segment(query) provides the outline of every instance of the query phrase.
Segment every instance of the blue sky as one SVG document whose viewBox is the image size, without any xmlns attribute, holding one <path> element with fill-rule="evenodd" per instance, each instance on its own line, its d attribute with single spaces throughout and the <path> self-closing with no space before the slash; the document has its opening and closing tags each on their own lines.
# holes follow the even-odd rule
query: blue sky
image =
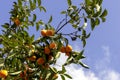
<svg viewBox="0 0 120 80">
<path fill-rule="evenodd" d="M 119 80 L 120 78 L 120 70 L 119 66 L 120 64 L 119 60 L 120 56 L 120 35 L 119 37 L 120 30 L 119 26 L 120 12 L 119 7 L 120 9 L 120 4 L 119 6 L 120 0 L 104 0 L 103 3 L 103 7 L 107 9 L 109 14 L 108 14 L 106 22 L 101 24 L 97 27 L 95 29 L 90 37 L 87 41 L 86 49 L 85 52 L 85 56 L 88 57 L 84 60 L 82 61 L 84 62 L 90 66 L 90 69 L 88 70 L 84 69 L 79 66 L 72 65 L 67 67 L 69 73 L 73 76 L 73 80 Z M 67 0 L 48 0 L 50 1 L 44 0 L 43 3 L 43 5 L 45 5 L 47 9 L 47 14 L 41 15 L 39 17 L 44 19 L 46 21 L 49 17 L 47 16 L 52 15 L 56 17 L 53 17 L 53 26 L 56 26 L 61 20 L 61 19 L 65 17 L 59 14 L 61 10 L 65 10 L 65 5 L 66 5 L 65 1 Z M 15 0 L 0 0 L 0 25 L 1 25 L 9 20 L 9 13 L 8 13 L 12 7 L 12 1 L 17 1 Z M 79 46 L 81 45 L 78 40 L 77 42 L 72 43 L 72 44 L 76 50 L 80 50 L 81 47 Z M 78 2 L 80 0 L 77 0 L 74 2 Z M 59 60 L 58 63 L 61 63 Z M 32 31 L 33 33 L 35 32 L 33 31 Z M 1 34 L 1 30 L 0 32 Z M 71 71 L 72 69 L 72 73 Z M 79 70 L 78 68 L 79 67 Z"/>
</svg>

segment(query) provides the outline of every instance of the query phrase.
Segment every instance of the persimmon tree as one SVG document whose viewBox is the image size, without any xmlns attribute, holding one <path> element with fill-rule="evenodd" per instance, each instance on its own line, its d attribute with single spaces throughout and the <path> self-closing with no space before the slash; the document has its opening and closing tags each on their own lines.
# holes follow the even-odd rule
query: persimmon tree
<svg viewBox="0 0 120 80">
<path fill-rule="evenodd" d="M 10 21 L 2 25 L 2 34 L 0 34 L 0 76 L 1 80 L 56 80 L 58 77 L 58 75 L 61 76 L 61 79 L 64 80 L 67 78 L 73 79 L 70 75 L 66 73 L 66 68 L 64 67 L 73 63 L 77 65 L 80 65 L 85 68 L 90 68 L 80 60 L 86 57 L 82 54 L 84 53 L 84 48 L 86 44 L 86 39 L 90 37 L 91 31 L 93 31 L 95 27 L 99 25 L 101 22 L 105 22 L 106 18 L 104 17 L 108 14 L 106 9 L 102 9 L 102 4 L 103 0 L 85 0 L 82 2 L 78 4 L 78 6 L 72 3 L 72 0 L 64 0 L 66 1 L 68 6 L 66 10 L 61 11 L 61 15 L 64 15 L 63 20 L 61 20 L 56 25 L 57 27 L 52 26 L 51 22 L 54 16 L 50 16 L 50 18 L 47 23 L 42 20 L 43 19 L 38 19 L 39 13 L 38 14 L 32 12 L 37 9 L 41 10 L 38 12 L 43 12 L 41 11 L 47 12 L 46 8 L 42 4 L 42 0 L 18 0 L 15 2 L 13 2 L 13 7 L 10 12 Z M 72 45 L 69 44 L 71 38 L 72 41 L 76 41 L 76 39 L 81 39 L 79 40 L 83 43 L 80 44 L 83 45 L 83 49 L 79 52 L 73 50 Z M 61 66 L 61 70 L 59 70 L 53 66 L 56 65 L 56 62 L 61 55 L 62 54 L 64 54 L 64 56 L 67 56 L 66 62 L 63 62 L 65 63 L 59 66 Z M 60 31 L 66 26 L 68 26 L 68 24 L 73 27 L 73 31 L 69 33 L 67 31 L 65 32 Z M 32 31 L 35 33 L 39 33 L 39 36 L 36 40 L 35 35 L 35 34 L 30 35 L 29 31 L 32 27 L 36 28 L 36 31 Z M 89 24 L 88 26 L 86 25 Z M 89 30 L 86 29 L 88 28 Z"/>
</svg>

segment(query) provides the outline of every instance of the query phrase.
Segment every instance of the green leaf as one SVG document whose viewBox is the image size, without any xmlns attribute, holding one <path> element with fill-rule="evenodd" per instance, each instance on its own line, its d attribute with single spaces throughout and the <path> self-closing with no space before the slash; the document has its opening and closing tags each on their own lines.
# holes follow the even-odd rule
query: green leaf
<svg viewBox="0 0 120 80">
<path fill-rule="evenodd" d="M 101 15 L 99 16 L 102 18 L 106 16 L 107 16 L 108 13 L 106 9 L 105 9 Z"/>
<path fill-rule="evenodd" d="M 69 42 L 67 38 L 64 38 L 64 40 L 66 44 L 67 46 Z"/>
<path fill-rule="evenodd" d="M 5 24 L 1 26 L 6 29 L 9 28 L 9 23 L 5 23 Z"/>
<path fill-rule="evenodd" d="M 52 16 L 50 16 L 50 18 L 48 22 L 49 23 L 53 22 L 52 21 Z"/>
<path fill-rule="evenodd" d="M 46 76 L 46 80 L 49 80 L 51 73 L 49 71 Z"/>
<path fill-rule="evenodd" d="M 87 36 L 86 34 L 86 38 L 89 38 L 91 34 L 90 32 Z"/>
<path fill-rule="evenodd" d="M 22 71 L 18 71 L 16 72 L 9 72 L 9 75 L 13 76 L 16 75 L 20 74 Z"/>
<path fill-rule="evenodd" d="M 40 27 L 40 25 L 44 26 L 44 24 L 42 20 L 38 20 L 40 21 L 36 22 L 36 30 L 38 31 Z"/>
<path fill-rule="evenodd" d="M 68 4 L 68 6 L 71 6 L 72 4 L 71 0 L 67 0 Z"/>
<path fill-rule="evenodd" d="M 38 32 L 39 28 L 39 23 L 36 23 L 36 29 Z"/>
<path fill-rule="evenodd" d="M 95 21 L 95 25 L 99 25 L 100 23 L 100 22 L 99 18 L 96 18 Z"/>
<path fill-rule="evenodd" d="M 62 11 L 61 14 L 66 14 L 67 12 L 66 11 Z"/>
<path fill-rule="evenodd" d="M 9 55 L 8 58 L 9 59 L 15 56 L 17 53 L 13 53 Z"/>
<path fill-rule="evenodd" d="M 76 29 L 76 28 L 80 27 L 78 25 L 74 24 L 71 26 Z"/>
<path fill-rule="evenodd" d="M 43 26 L 45 25 L 43 21 L 41 20 L 40 19 L 37 23 Z"/>
<path fill-rule="evenodd" d="M 33 11 L 36 7 L 36 3 L 33 2 L 32 5 L 33 9 L 32 7 Z"/>
<path fill-rule="evenodd" d="M 35 35 L 32 35 L 31 37 L 31 41 L 35 41 L 34 40 Z"/>
<path fill-rule="evenodd" d="M 0 58 L 0 64 L 3 63 L 4 63 L 4 59 L 2 58 Z"/>
<path fill-rule="evenodd" d="M 81 62 L 79 62 L 80 65 L 85 68 L 89 69 L 89 67 L 85 64 Z"/>
<path fill-rule="evenodd" d="M 83 47 L 85 47 L 86 43 L 86 42 L 85 38 L 82 42 L 83 43 Z"/>
<path fill-rule="evenodd" d="M 105 22 L 106 20 L 106 18 L 102 17 L 101 16 L 102 22 Z"/>
<path fill-rule="evenodd" d="M 78 60 L 80 60 L 81 59 L 84 52 L 84 51 L 83 49 L 75 59 Z"/>
<path fill-rule="evenodd" d="M 70 75 L 66 74 L 64 74 L 67 78 L 72 79 L 72 77 Z"/>
<path fill-rule="evenodd" d="M 38 6 L 42 5 L 41 4 L 41 0 L 37 0 L 38 2 Z"/>
<path fill-rule="evenodd" d="M 96 4 L 98 1 L 99 0 L 93 0 L 93 4 Z"/>
<path fill-rule="evenodd" d="M 33 0 L 34 4 L 36 4 L 36 0 Z"/>
<path fill-rule="evenodd" d="M 60 56 L 60 52 L 57 52 L 55 57 L 57 60 Z"/>
<path fill-rule="evenodd" d="M 91 3 L 91 0 L 85 0 L 85 4 L 88 5 L 92 4 Z"/>
<path fill-rule="evenodd" d="M 35 22 L 36 20 L 36 14 L 33 14 L 33 20 L 31 21 Z"/>
<path fill-rule="evenodd" d="M 89 4 L 89 0 L 85 0 L 85 4 L 88 5 Z"/>
<path fill-rule="evenodd" d="M 62 75 L 60 75 L 62 80 L 65 80 L 65 77 Z"/>
<path fill-rule="evenodd" d="M 46 11 L 45 7 L 41 6 L 39 8 L 41 12 L 43 10 L 45 13 Z"/>
<path fill-rule="evenodd" d="M 88 18 L 90 16 L 91 18 L 92 11 L 87 8 L 85 8 L 86 14 L 87 12 Z"/>
<path fill-rule="evenodd" d="M 73 59 L 73 57 L 69 57 L 69 59 L 68 57 L 66 63 L 71 62 Z"/>
<path fill-rule="evenodd" d="M 21 6 L 22 6 L 22 0 L 18 0 L 18 5 Z"/>
<path fill-rule="evenodd" d="M 77 10 L 77 6 L 73 5 L 72 6 L 72 7 L 75 11 L 76 9 L 76 13 L 77 12 L 76 8 Z"/>
<path fill-rule="evenodd" d="M 95 26 L 95 21 L 92 17 L 91 19 L 91 29 L 94 30 Z"/>
<path fill-rule="evenodd" d="M 88 18 L 84 17 L 84 22 L 87 23 L 87 19 Z"/>
<path fill-rule="evenodd" d="M 4 63 L 0 63 L 0 67 L 4 66 Z"/>
<path fill-rule="evenodd" d="M 82 40 L 83 47 L 85 47 L 86 43 L 86 39 L 85 41 L 86 37 L 86 32 L 83 28 L 82 32 L 82 36 L 81 40 Z"/>
<path fill-rule="evenodd" d="M 31 11 L 33 8 L 32 4 L 32 0 L 29 0 L 30 7 Z"/>
<path fill-rule="evenodd" d="M 72 24 L 74 23 L 74 20 L 72 19 L 68 22 Z"/>
<path fill-rule="evenodd" d="M 64 74 L 66 71 L 65 67 L 63 65 L 62 67 L 62 71 L 59 71 L 60 74 Z"/>
<path fill-rule="evenodd" d="M 50 67 L 51 70 L 55 73 L 57 73 L 57 69 L 53 67 Z"/>
<path fill-rule="evenodd" d="M 93 17 L 97 17 L 100 16 L 100 15 L 102 11 L 102 6 L 99 11 L 94 14 Z"/>
<path fill-rule="evenodd" d="M 82 33 L 83 34 L 81 35 L 86 36 L 86 32 L 83 28 Z"/>
<path fill-rule="evenodd" d="M 101 5 L 103 1 L 104 0 L 99 0 L 99 5 Z"/>
</svg>

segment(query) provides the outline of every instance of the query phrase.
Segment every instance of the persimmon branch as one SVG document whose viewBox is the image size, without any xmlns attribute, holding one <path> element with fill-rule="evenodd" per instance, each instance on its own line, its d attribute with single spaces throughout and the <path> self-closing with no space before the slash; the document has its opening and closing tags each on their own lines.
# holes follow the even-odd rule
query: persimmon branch
<svg viewBox="0 0 120 80">
<path fill-rule="evenodd" d="M 78 29 L 77 31 L 71 32 L 72 33 L 62 34 L 63 35 L 76 35 L 78 33 Z"/>
<path fill-rule="evenodd" d="M 56 32 L 58 30 L 60 26 L 66 19 L 63 19 L 58 25 L 56 29 Z"/>
<path fill-rule="evenodd" d="M 55 32 L 57 33 L 58 32 L 66 25 L 70 22 L 70 20 L 66 22 Z"/>
<path fill-rule="evenodd" d="M 65 19 L 63 19 L 59 24 L 56 30 L 56 33 L 57 33 L 72 20 L 70 19 L 67 21 L 67 17 L 68 15 L 66 14 L 66 16 Z M 81 10 L 84 8 L 80 8 L 80 9 L 79 8 L 77 13 L 74 17 L 75 17 L 78 13 L 80 13 Z M 66 22 L 60 27 L 61 24 L 66 20 Z M 60 28 L 59 27 L 60 27 Z"/>
</svg>

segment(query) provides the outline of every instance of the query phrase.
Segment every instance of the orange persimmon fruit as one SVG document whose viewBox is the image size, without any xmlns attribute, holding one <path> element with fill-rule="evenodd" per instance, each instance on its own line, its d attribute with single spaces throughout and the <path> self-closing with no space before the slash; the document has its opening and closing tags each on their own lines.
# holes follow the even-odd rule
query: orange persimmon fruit
<svg viewBox="0 0 120 80">
<path fill-rule="evenodd" d="M 41 34 L 44 38 L 46 36 L 47 30 L 43 29 L 42 31 L 41 29 Z"/>
<path fill-rule="evenodd" d="M 37 61 L 38 64 L 41 65 L 45 63 L 45 62 L 44 58 L 38 58 Z"/>
<path fill-rule="evenodd" d="M 54 30 L 47 30 L 46 35 L 47 36 L 53 36 L 54 34 Z"/>
<path fill-rule="evenodd" d="M 8 76 L 8 71 L 6 70 L 0 70 L 0 78 L 4 78 Z"/>
<path fill-rule="evenodd" d="M 16 25 L 19 26 L 21 22 L 20 21 L 18 18 L 16 18 L 13 20 Z"/>
<path fill-rule="evenodd" d="M 66 49 L 63 45 L 60 49 L 60 52 L 65 53 L 66 51 Z"/>
<path fill-rule="evenodd" d="M 44 50 L 45 54 L 50 54 L 50 50 L 49 47 L 45 47 Z"/>
<path fill-rule="evenodd" d="M 28 60 L 33 61 L 37 60 L 36 59 L 36 56 L 34 55 L 30 57 L 29 56 Z"/>
<path fill-rule="evenodd" d="M 72 50 L 72 46 L 71 45 L 67 45 L 65 49 L 66 49 L 66 52 L 71 52 Z"/>
<path fill-rule="evenodd" d="M 50 43 L 49 47 L 51 48 L 49 49 L 55 49 L 57 46 L 55 42 L 51 42 L 53 43 Z"/>
</svg>

